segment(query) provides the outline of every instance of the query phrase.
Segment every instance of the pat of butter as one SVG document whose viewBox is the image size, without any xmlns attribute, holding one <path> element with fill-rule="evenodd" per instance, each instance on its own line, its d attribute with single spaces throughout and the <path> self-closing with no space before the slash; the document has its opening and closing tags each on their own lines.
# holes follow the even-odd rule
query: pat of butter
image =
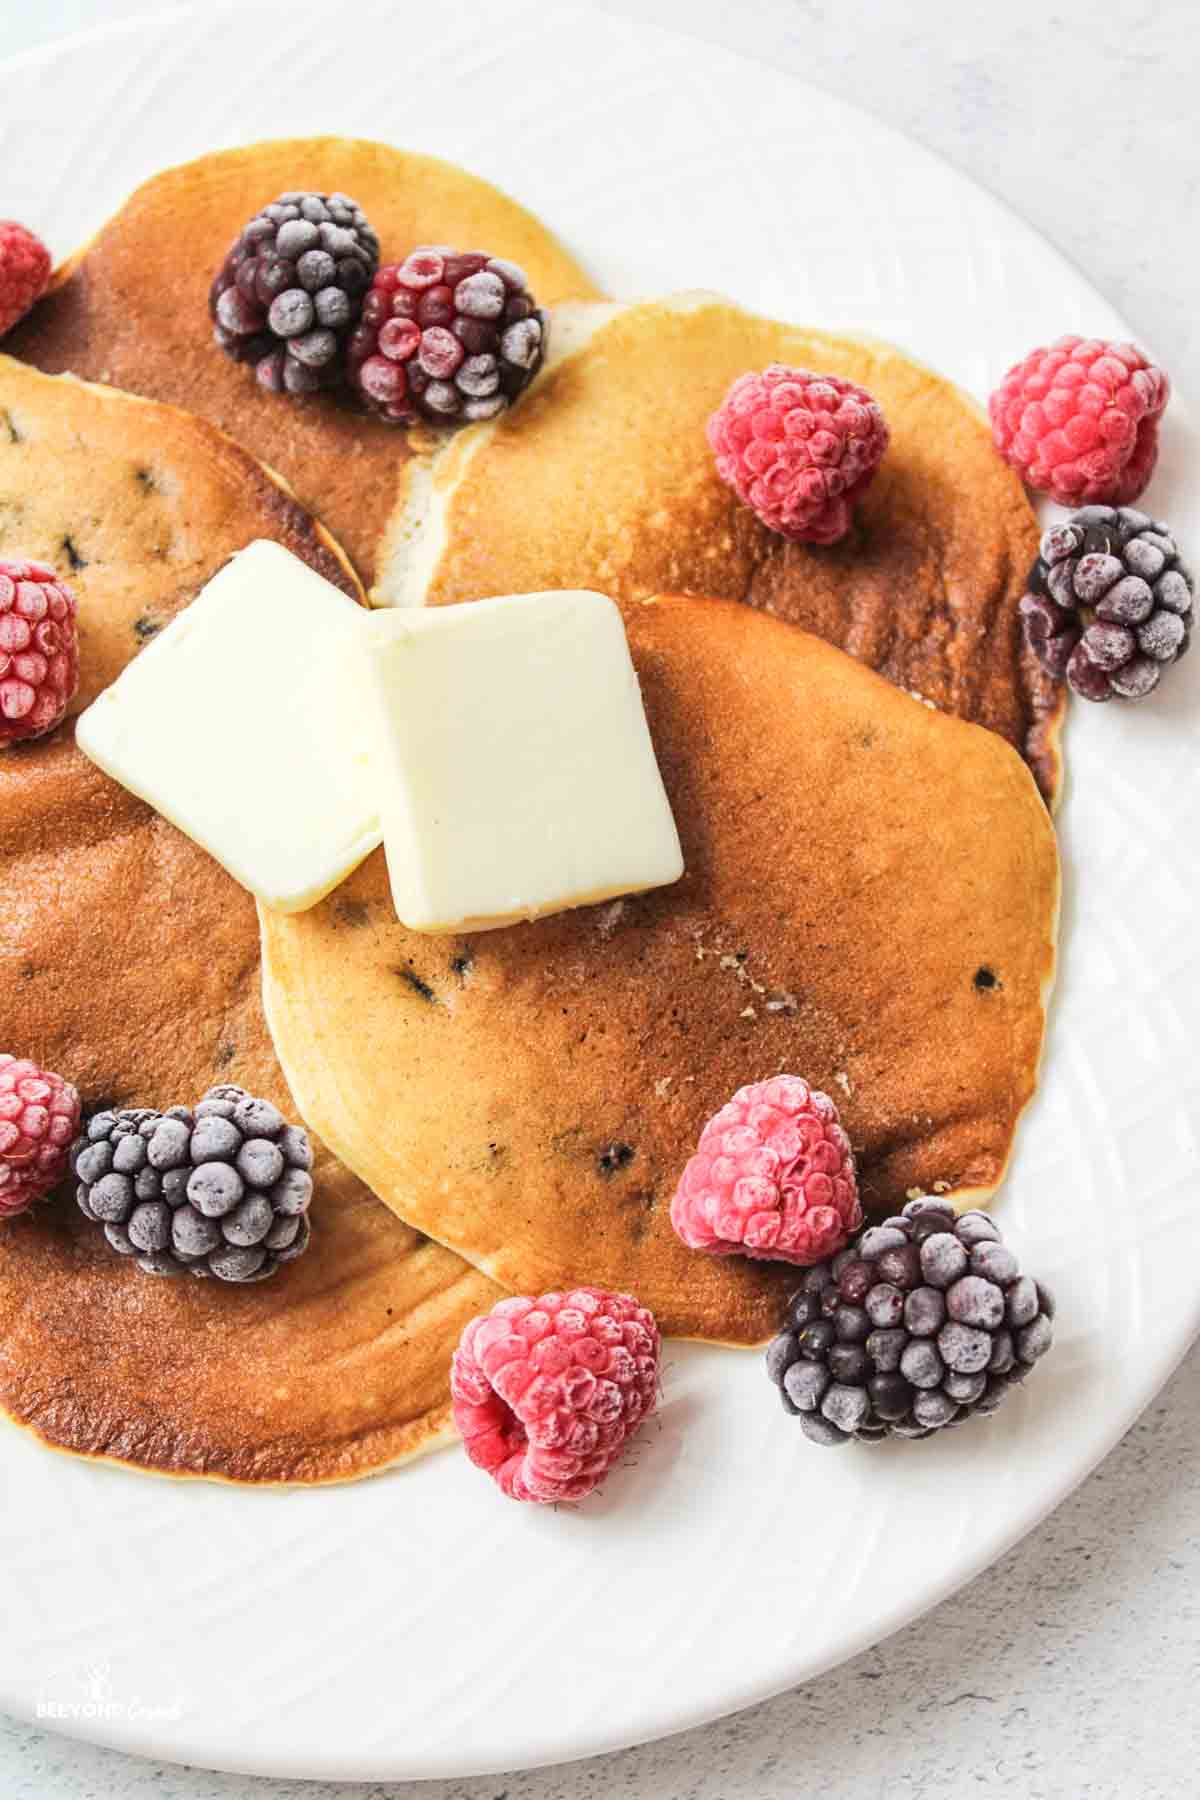
<svg viewBox="0 0 1200 1800">
<path fill-rule="evenodd" d="M 362 725 L 354 720 L 349 646 L 366 624 L 365 610 L 281 546 L 260 539 L 234 557 L 77 720 L 76 742 L 90 759 L 188 835 L 268 907 L 289 913 L 313 906 L 382 841 L 378 809 L 369 779 Z"/>
<path fill-rule="evenodd" d="M 611 600 L 597 593 L 564 591 L 502 597 L 436 609 L 374 612 L 362 636 L 376 702 L 376 743 L 372 755 L 394 905 L 401 921 L 411 929 L 432 933 L 487 929 L 668 884 L 684 872 L 679 840 L 659 771 L 620 614 Z"/>
</svg>

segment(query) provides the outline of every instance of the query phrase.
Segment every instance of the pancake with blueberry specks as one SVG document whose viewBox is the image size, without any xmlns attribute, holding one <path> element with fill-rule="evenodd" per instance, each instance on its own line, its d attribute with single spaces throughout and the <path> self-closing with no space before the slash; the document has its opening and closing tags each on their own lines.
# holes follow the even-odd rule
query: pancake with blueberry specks
<svg viewBox="0 0 1200 1800">
<path fill-rule="evenodd" d="M 837 336 L 754 316 L 715 295 L 692 294 L 632 305 L 570 304 L 555 308 L 547 363 L 527 397 L 495 421 L 462 431 L 438 460 L 431 483 L 424 462 L 405 471 L 406 496 L 389 529 L 372 598 L 383 604 L 437 604 L 553 588 L 594 588 L 627 602 L 664 590 L 742 601 L 814 632 L 939 709 L 998 731 L 1024 756 L 1051 805 L 1059 793 L 1063 691 L 1024 643 L 1017 607 L 1038 545 L 1038 526 L 1018 478 L 996 455 L 983 414 L 959 389 L 886 344 Z M 890 445 L 844 539 L 829 547 L 788 541 L 768 530 L 718 477 L 704 425 L 738 375 L 776 363 L 840 376 L 868 390 L 881 406 L 891 432 Z"/>
<path fill-rule="evenodd" d="M 384 263 L 399 261 L 418 245 L 449 244 L 502 258 L 523 268 L 539 304 L 550 305 L 568 297 L 593 298 L 599 291 L 577 261 L 535 217 L 486 181 L 439 159 L 351 137 L 317 137 L 271 141 L 214 153 L 156 175 L 141 186 L 99 232 L 57 271 L 49 293 L 5 342 L 8 352 L 48 372 L 67 372 L 187 408 L 219 426 L 288 480 L 299 499 L 335 533 L 367 587 L 376 577 L 379 540 L 396 503 L 400 472 L 410 452 L 407 434 L 328 392 L 294 397 L 264 390 L 249 367 L 230 359 L 215 345 L 209 311 L 209 287 L 243 228 L 280 194 L 300 190 L 349 195 L 377 234 Z"/>
<path fill-rule="evenodd" d="M 636 1294 L 668 1334 L 747 1344 L 771 1335 L 795 1268 L 688 1251 L 672 1231 L 668 1204 L 706 1121 L 742 1084 L 797 1072 L 835 1099 L 857 1156 L 863 1204 L 879 1217 L 919 1189 L 975 1206 L 1001 1181 L 1020 1114 L 1034 1090 L 1054 961 L 1059 874 L 1052 822 L 1025 763 L 999 735 L 932 710 L 811 634 L 729 601 L 676 596 L 628 604 L 625 619 L 652 737 L 682 843 L 686 873 L 671 887 L 502 929 L 441 938 L 413 933 L 396 922 L 381 850 L 317 908 L 291 917 L 262 911 L 265 1007 L 280 1060 L 306 1117 L 348 1165 L 406 1220 L 452 1247 L 504 1285 L 529 1294 L 585 1282 Z"/>
<path fill-rule="evenodd" d="M 166 1474 L 266 1483 L 349 1481 L 416 1454 L 450 1436 L 448 1361 L 464 1323 L 501 1297 L 494 1284 L 399 1220 L 318 1143 L 310 1249 L 254 1287 L 148 1276 L 109 1249 L 99 1226 L 85 1220 L 69 1189 L 0 1227 L 0 1409 L 54 1447 Z M 262 1017 L 255 903 L 210 857 L 83 757 L 68 723 L 46 738 L 0 751 L 0 1045 L 32 1056 L 79 1087 L 87 1113 L 113 1106 L 193 1105 L 213 1083 L 238 1083 L 298 1119 Z M 287 492 L 240 448 L 191 415 L 67 379 L 53 379 L 0 356 L 0 556 L 30 556 L 54 565 L 78 594 L 83 674 L 74 714 L 250 539 L 273 537 L 347 592 L 362 597 L 342 553 Z"/>
</svg>

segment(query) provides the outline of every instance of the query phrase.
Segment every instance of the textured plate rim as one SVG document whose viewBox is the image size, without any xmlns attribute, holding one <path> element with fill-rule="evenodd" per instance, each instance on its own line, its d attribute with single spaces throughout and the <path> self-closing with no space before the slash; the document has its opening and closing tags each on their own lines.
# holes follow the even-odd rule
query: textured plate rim
<svg viewBox="0 0 1200 1800">
<path fill-rule="evenodd" d="M 918 1598 L 906 1594 L 839 1639 L 826 1655 L 810 1660 L 791 1656 L 790 1668 L 780 1667 L 737 1688 L 728 1685 L 720 1703 L 705 1695 L 687 1702 L 677 1698 L 659 1709 L 655 1725 L 599 1731 L 549 1755 L 533 1746 L 518 1754 L 482 1749 L 465 1760 L 429 1756 L 400 1765 L 392 1760 L 355 1765 L 352 1752 L 333 1755 L 320 1769 L 246 1742 L 218 1747 L 202 1720 L 183 1743 L 150 1729 L 100 1729 L 54 1720 L 53 1731 L 130 1754 L 253 1775 L 352 1781 L 462 1779 L 581 1760 L 673 1736 L 754 1706 L 834 1668 L 928 1613 L 970 1583 L 1032 1531 L 1080 1486 L 1118 1443 L 1166 1383 L 1200 1333 L 1200 1293 L 1196 1293 L 1189 1313 L 1181 1309 L 1134 1399 L 1107 1415 L 1087 1454 L 1039 1490 L 1034 1505 L 1012 1508 L 1007 1525 L 990 1536 L 944 1580 L 925 1584 Z M 926 160 L 985 198 L 998 215 L 1035 246 L 1041 259 L 1058 265 L 1104 312 L 1113 313 L 1111 305 L 1071 260 L 985 183 L 962 172 L 945 156 L 860 107 L 789 71 L 781 71 L 798 92 L 812 91 L 848 117 L 865 120 L 873 132 Z M 201 21 L 211 32 L 223 16 L 268 9 L 255 0 L 246 8 L 231 0 L 220 0 L 212 8 L 189 4 L 139 13 L 58 37 L 52 42 L 0 59 L 0 72 L 51 68 L 58 58 L 179 22 Z M 642 28 L 677 45 L 692 45 L 760 70 L 763 63 L 710 37 L 654 24 Z M 29 1693 L 0 1695 L 10 1714 L 39 1724 Z M 630 14 L 587 0 L 574 0 L 576 11 L 629 24 Z M 1070 809 L 1071 769 L 1068 760 L 1059 819 Z M 1173 406 L 1177 414 L 1187 407 L 1176 393 Z M 1122 330 L 1132 339 L 1140 337 L 1122 320 Z"/>
</svg>

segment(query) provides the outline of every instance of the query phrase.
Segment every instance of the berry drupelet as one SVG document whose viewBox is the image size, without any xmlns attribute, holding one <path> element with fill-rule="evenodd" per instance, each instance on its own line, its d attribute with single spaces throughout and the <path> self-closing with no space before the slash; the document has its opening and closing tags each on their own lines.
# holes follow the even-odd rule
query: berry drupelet
<svg viewBox="0 0 1200 1800">
<path fill-rule="evenodd" d="M 1184 655 L 1190 642 L 1194 583 L 1166 526 L 1133 509 L 1089 505 L 1045 533 L 1020 606 L 1027 638 L 1043 666 L 1088 701 L 1137 700 L 1154 691 L 1165 669 Z"/>
<path fill-rule="evenodd" d="M 979 1211 L 956 1217 L 950 1201 L 925 1196 L 908 1203 L 901 1214 L 867 1230 L 836 1257 L 811 1269 L 789 1304 L 785 1326 L 767 1348 L 767 1368 L 788 1412 L 799 1416 L 805 1435 L 823 1445 L 838 1446 L 855 1437 L 870 1442 L 890 1435 L 919 1438 L 976 1414 L 994 1413 L 1013 1383 L 1022 1381 L 1052 1342 L 1053 1302 L 1044 1287 L 1023 1275 L 992 1220 Z"/>
<path fill-rule="evenodd" d="M 344 195 L 291 192 L 281 195 L 247 224 L 230 250 L 210 289 L 209 304 L 216 342 L 235 360 L 253 363 L 259 384 L 272 391 L 299 395 L 335 385 L 342 379 L 342 351 L 361 313 L 362 302 L 378 264 L 379 241 L 356 202 Z"/>
<path fill-rule="evenodd" d="M 258 1282 L 308 1247 L 313 1154 L 306 1131 L 287 1123 L 274 1105 L 230 1084 L 211 1088 L 195 1108 L 131 1109 L 98 1113 L 89 1120 L 73 1154 L 78 1204 L 87 1218 L 101 1225 L 110 1246 L 149 1274 L 211 1276 L 227 1282 Z"/>
<path fill-rule="evenodd" d="M 532 380 L 544 360 L 548 336 L 548 316 L 530 294 L 526 274 L 514 263 L 479 252 L 462 253 L 443 247 L 418 247 L 402 263 L 383 266 L 375 277 L 346 351 L 351 382 L 369 409 L 390 422 L 407 425 L 421 419 L 443 428 L 493 418 L 509 407 Z"/>
</svg>

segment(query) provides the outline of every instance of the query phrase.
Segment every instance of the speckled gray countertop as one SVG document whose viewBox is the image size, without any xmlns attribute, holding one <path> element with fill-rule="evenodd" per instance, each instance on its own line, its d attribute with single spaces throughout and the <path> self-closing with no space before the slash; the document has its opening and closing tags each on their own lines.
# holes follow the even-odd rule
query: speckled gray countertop
<svg viewBox="0 0 1200 1800">
<path fill-rule="evenodd" d="M 304 1800 L 413 1793 L 414 1800 L 753 1800 L 922 1800 L 971 1794 L 1033 1800 L 1180 1800 L 1200 1787 L 1195 1768 L 1200 1682 L 1200 1350 L 1195 1349 L 1157 1401 L 1083 1488 L 1001 1563 L 923 1620 L 821 1680 L 725 1722 L 599 1761 L 513 1776 L 425 1784 L 419 1788 L 264 1782 L 142 1763 L 0 1719 L 0 1800 Z M 611 9 L 692 31 L 801 74 L 938 149 L 1049 235 L 1113 301 L 1194 400 L 1200 393 L 1200 174 L 1195 125 L 1200 56 L 1193 0 L 670 0 L 610 0 Z M 0 0 L 0 47 L 7 53 L 147 8 L 127 0 Z"/>
</svg>

